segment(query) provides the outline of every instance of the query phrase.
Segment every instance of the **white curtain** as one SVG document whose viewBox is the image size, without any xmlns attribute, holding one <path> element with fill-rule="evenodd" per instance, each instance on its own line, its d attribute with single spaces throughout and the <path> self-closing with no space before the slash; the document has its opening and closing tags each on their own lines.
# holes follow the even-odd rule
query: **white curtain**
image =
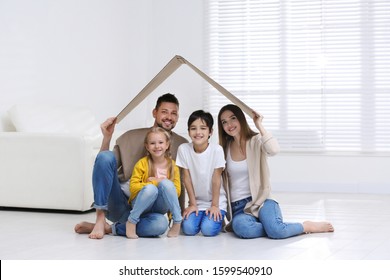
<svg viewBox="0 0 390 280">
<path fill-rule="evenodd" d="M 296 0 L 290 1 L 258 0 L 210 0 L 205 2 L 205 50 L 206 56 L 205 63 L 206 71 L 210 76 L 252 108 L 265 115 L 264 124 L 278 138 L 283 151 L 290 151 L 330 153 L 350 152 L 355 153 L 390 153 L 390 0 Z M 221 107 L 230 101 L 207 85 L 204 96 L 204 107 L 215 115 Z"/>
</svg>

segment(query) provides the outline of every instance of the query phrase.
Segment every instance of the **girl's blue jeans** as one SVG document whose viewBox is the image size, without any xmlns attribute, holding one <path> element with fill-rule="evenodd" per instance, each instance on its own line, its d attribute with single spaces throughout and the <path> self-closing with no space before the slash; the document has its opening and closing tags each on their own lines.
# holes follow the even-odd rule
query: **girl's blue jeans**
<svg viewBox="0 0 390 280">
<path fill-rule="evenodd" d="M 104 210 L 107 219 L 115 223 L 112 226 L 112 230 L 114 234 L 123 235 L 125 236 L 125 225 L 132 207 L 129 205 L 127 196 L 123 192 L 117 174 L 117 166 L 116 159 L 113 152 L 109 151 L 102 151 L 97 155 L 93 171 L 93 177 L 92 179 L 94 195 L 94 208 Z M 159 213 L 149 213 L 142 216 L 140 219 L 139 225 L 137 225 L 137 234 L 142 237 L 150 237 L 160 235 L 166 231 L 168 224 L 166 217 Z M 123 224 L 123 230 L 115 228 L 117 224 Z"/>
<path fill-rule="evenodd" d="M 167 219 L 164 215 L 169 211 L 172 213 L 173 223 L 181 223 L 182 221 L 181 211 L 175 186 L 172 181 L 165 179 L 158 183 L 157 188 L 155 185 L 151 184 L 144 186 L 132 202 L 133 209 L 130 212 L 128 219 L 129 223 L 137 224 L 136 229 L 137 236 L 144 236 L 146 232 L 148 236 L 157 236 L 162 234 L 168 229 L 168 223 Z M 114 234 L 121 235 L 126 235 L 125 223 L 117 223 L 115 226 Z M 150 223 L 144 221 L 149 219 Z M 154 225 L 150 225 L 152 221 Z"/>
<path fill-rule="evenodd" d="M 226 211 L 220 210 L 223 218 L 218 221 L 214 221 L 214 217 L 210 218 L 210 212 L 207 216 L 205 211 L 198 211 L 198 215 L 194 212 L 190 214 L 188 218 L 183 220 L 182 225 L 182 230 L 185 235 L 193 236 L 201 232 L 205 236 L 216 236 L 221 231 L 224 218 L 226 214 Z"/>
<path fill-rule="evenodd" d="M 244 213 L 244 209 L 247 202 L 251 201 L 251 198 L 247 198 L 231 203 L 233 215 L 232 226 L 234 233 L 239 237 L 248 239 L 250 238 L 267 237 L 274 239 L 282 239 L 298 235 L 303 233 L 303 225 L 300 223 L 287 223 L 283 222 L 281 210 L 279 204 L 275 201 L 271 199 L 266 199 L 259 211 L 259 219 L 251 215 Z"/>
</svg>

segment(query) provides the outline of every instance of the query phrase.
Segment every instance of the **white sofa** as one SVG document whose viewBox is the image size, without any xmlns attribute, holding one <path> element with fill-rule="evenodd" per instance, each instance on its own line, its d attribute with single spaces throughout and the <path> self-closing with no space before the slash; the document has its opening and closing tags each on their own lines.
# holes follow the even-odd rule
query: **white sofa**
<svg viewBox="0 0 390 280">
<path fill-rule="evenodd" d="M 95 158 L 99 150 L 101 142 L 101 134 L 99 126 L 92 114 L 87 109 L 42 105 L 15 105 L 8 112 L 7 120 L 3 120 L 3 128 L 0 134 L 0 207 L 13 207 L 47 209 L 82 211 L 89 210 L 93 201 L 92 180 L 92 171 Z"/>
</svg>

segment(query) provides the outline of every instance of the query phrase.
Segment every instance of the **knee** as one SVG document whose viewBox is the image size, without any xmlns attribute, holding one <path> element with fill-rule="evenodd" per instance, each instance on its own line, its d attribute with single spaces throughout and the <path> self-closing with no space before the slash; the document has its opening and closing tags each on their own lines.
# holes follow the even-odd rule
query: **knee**
<svg viewBox="0 0 390 280">
<path fill-rule="evenodd" d="M 275 224 L 270 226 L 269 226 L 266 228 L 265 229 L 267 236 L 272 239 L 284 239 L 290 237 L 289 233 L 284 225 L 285 224 Z"/>
<path fill-rule="evenodd" d="M 201 226 L 201 231 L 204 236 L 211 237 L 216 236 L 218 235 L 222 228 L 222 223 L 208 222 L 203 222 Z"/>
<path fill-rule="evenodd" d="M 140 195 L 144 198 L 147 198 L 152 200 L 156 200 L 158 196 L 158 190 L 155 185 L 150 184 L 145 186 L 141 190 L 138 195 Z"/>
<path fill-rule="evenodd" d="M 111 151 L 101 151 L 101 153 L 100 151 L 96 157 L 95 161 L 95 165 L 97 166 L 115 166 L 116 169 L 116 159 L 114 153 Z"/>
<path fill-rule="evenodd" d="M 168 228 L 168 222 L 167 218 L 163 215 L 162 214 L 154 213 L 153 218 L 153 224 L 152 222 L 149 230 L 153 233 L 151 234 L 154 236 L 158 236 L 164 234 Z"/>
<path fill-rule="evenodd" d="M 248 224 L 249 221 L 248 221 L 239 215 L 235 217 L 234 217 L 232 221 L 232 227 L 233 231 L 237 236 L 241 238 L 245 238 L 246 232 L 246 228 Z"/>
<path fill-rule="evenodd" d="M 156 237 L 161 235 L 165 233 L 168 228 L 168 221 L 164 215 L 157 213 L 150 213 L 143 218 L 141 218 L 141 220 L 137 225 L 137 233 L 139 236 L 146 237 Z"/>
<path fill-rule="evenodd" d="M 182 225 L 181 224 L 183 234 L 189 236 L 193 236 L 199 233 L 200 229 L 200 228 L 193 223 L 188 220 L 183 220 Z"/>
<path fill-rule="evenodd" d="M 176 190 L 175 186 L 172 181 L 171 181 L 168 179 L 163 179 L 158 185 L 158 187 L 162 190 L 166 192 L 176 192 Z"/>
<path fill-rule="evenodd" d="M 222 228 L 222 223 L 223 219 L 215 222 L 213 218 L 210 218 L 210 215 L 208 215 L 203 219 L 202 220 L 201 227 L 201 231 L 204 236 L 206 236 L 210 237 L 218 235 Z"/>
<path fill-rule="evenodd" d="M 232 221 L 232 227 L 234 234 L 240 238 L 247 239 L 263 236 L 263 228 L 261 223 L 256 223 L 255 218 L 249 215 L 245 214 L 241 214 L 234 216 L 234 217 Z"/>
</svg>

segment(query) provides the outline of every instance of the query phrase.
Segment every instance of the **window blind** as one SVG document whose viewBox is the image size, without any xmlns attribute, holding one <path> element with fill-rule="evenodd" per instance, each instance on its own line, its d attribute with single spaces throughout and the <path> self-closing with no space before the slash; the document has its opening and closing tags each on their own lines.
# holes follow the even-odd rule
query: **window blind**
<svg viewBox="0 0 390 280">
<path fill-rule="evenodd" d="M 390 151 L 390 1 L 386 0 L 305 0 L 284 1 L 264 0 L 208 0 L 205 5 L 205 67 L 210 76 L 252 108 L 263 114 L 265 127 L 277 137 L 283 151 L 378 153 Z M 230 101 L 210 87 L 205 84 L 204 97 L 204 107 L 214 115 L 218 114 L 219 109 Z"/>
</svg>

